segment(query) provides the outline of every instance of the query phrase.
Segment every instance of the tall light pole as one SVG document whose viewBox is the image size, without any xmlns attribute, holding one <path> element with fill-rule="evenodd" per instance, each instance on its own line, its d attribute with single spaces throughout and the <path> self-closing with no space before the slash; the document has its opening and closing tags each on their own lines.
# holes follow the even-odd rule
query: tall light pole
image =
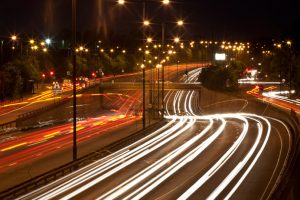
<svg viewBox="0 0 300 200">
<path fill-rule="evenodd" d="M 163 63 L 162 64 L 162 119 L 164 116 L 164 112 L 165 108 L 164 101 L 164 88 L 165 76 L 164 69 L 165 67 Z M 165 45 L 165 19 L 162 24 L 162 57 L 164 56 L 163 53 L 164 55 Z"/>
<path fill-rule="evenodd" d="M 159 90 L 160 86 L 159 81 L 159 68 L 163 67 L 162 66 L 161 64 L 157 64 L 156 66 L 157 70 L 157 91 L 158 89 L 157 95 L 158 93 L 157 102 L 158 102 L 157 105 L 158 112 L 158 116 L 159 118 L 160 103 L 160 94 Z"/>
<path fill-rule="evenodd" d="M 145 81 L 146 77 L 145 76 L 145 67 L 144 62 L 145 58 L 145 54 L 143 54 L 143 62 L 142 67 L 143 75 L 142 79 L 143 85 L 143 111 L 142 113 L 143 117 L 142 115 L 143 121 L 143 129 L 145 129 L 146 125 L 146 115 L 145 111 L 146 113 L 145 103 L 146 99 L 145 98 Z M 147 1 L 143 0 L 143 22 L 145 21 L 146 9 L 146 2 Z M 143 26 L 143 41 L 144 43 L 145 34 L 145 30 Z"/>
<path fill-rule="evenodd" d="M 289 69 L 289 98 L 291 98 L 292 82 L 292 68 L 293 62 L 292 64 L 293 60 L 292 50 L 291 47 L 292 43 L 291 41 L 287 41 L 286 43 L 288 47 L 289 51 L 290 60 Z"/>
<path fill-rule="evenodd" d="M 144 62 L 145 58 L 145 54 L 143 54 L 143 59 L 141 67 L 143 71 L 142 79 L 143 85 L 143 92 L 142 90 L 143 96 L 143 100 L 142 117 L 143 129 L 145 129 L 146 125 L 146 119 L 145 110 L 146 112 L 145 105 L 145 100 L 146 102 L 145 95 L 145 67 Z M 143 0 L 143 7 L 142 14 L 144 26 L 146 26 L 150 25 L 150 23 L 149 21 L 145 21 L 146 9 L 146 0 Z M 145 35 L 145 31 L 143 26 L 142 35 L 143 47 L 144 45 Z M 123 5 L 125 4 L 125 0 L 119 0 L 117 1 L 119 5 Z"/>
<path fill-rule="evenodd" d="M 72 0 L 72 47 L 71 45 L 72 53 L 73 72 L 72 80 L 73 78 L 73 161 L 77 160 L 77 135 L 76 131 L 77 119 L 77 115 L 76 104 L 77 106 L 76 97 L 76 54 L 76 40 L 77 22 L 77 9 L 76 0 Z"/>
<path fill-rule="evenodd" d="M 165 90 L 164 92 L 165 86 L 164 88 L 165 80 L 164 65 L 162 62 L 162 118 L 164 117 L 165 107 L 164 100 L 165 92 L 164 94 Z M 163 53 L 165 49 L 165 13 L 163 13 L 163 17 L 162 30 L 162 55 L 163 57 Z M 168 0 L 163 0 L 162 2 L 164 6 L 168 6 L 170 3 L 170 1 Z"/>
<path fill-rule="evenodd" d="M 142 73 L 143 79 L 142 77 L 143 87 L 143 106 L 142 104 L 143 108 L 142 114 L 143 116 L 143 129 L 145 129 L 146 120 L 145 109 L 145 66 L 143 63 L 141 67 L 142 69 Z"/>
<path fill-rule="evenodd" d="M 1 58 L 0 63 L 2 66 L 3 63 L 3 59 L 4 61 L 3 56 L 4 58 L 3 52 L 4 54 L 3 49 L 4 42 L 5 41 L 1 40 L 1 50 L 0 48 L 1 54 Z"/>
</svg>

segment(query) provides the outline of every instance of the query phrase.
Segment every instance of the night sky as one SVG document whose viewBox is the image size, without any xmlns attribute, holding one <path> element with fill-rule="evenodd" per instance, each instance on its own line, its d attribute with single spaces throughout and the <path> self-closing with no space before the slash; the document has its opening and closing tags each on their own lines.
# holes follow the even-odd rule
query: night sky
<svg viewBox="0 0 300 200">
<path fill-rule="evenodd" d="M 299 31 L 300 17 L 300 2 L 296 0 L 231 0 L 224 1 L 208 0 L 187 0 L 173 1 L 171 7 L 166 9 L 162 8 L 159 1 L 151 0 L 147 7 L 147 15 L 154 21 L 160 22 L 162 19 L 162 13 L 165 13 L 165 20 L 168 22 L 174 22 L 175 18 L 183 17 L 187 23 L 185 27 L 185 32 L 188 37 L 197 37 L 233 39 L 275 38 L 282 36 L 297 35 Z M 21 33 L 29 35 L 36 32 L 46 35 L 54 35 L 63 29 L 70 29 L 71 19 L 71 0 L 1 0 L 0 5 L 0 17 L 1 37 L 5 36 L 11 33 Z M 127 34 L 134 30 L 138 29 L 141 18 L 141 4 L 131 2 L 124 7 L 115 5 L 115 1 L 109 0 L 78 0 L 78 27 L 80 31 L 90 30 L 107 36 L 111 33 Z"/>
</svg>

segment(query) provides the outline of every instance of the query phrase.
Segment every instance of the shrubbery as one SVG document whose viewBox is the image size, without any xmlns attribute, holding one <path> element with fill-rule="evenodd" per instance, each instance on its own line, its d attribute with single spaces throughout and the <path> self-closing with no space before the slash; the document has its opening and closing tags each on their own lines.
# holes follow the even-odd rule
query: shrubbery
<svg viewBox="0 0 300 200">
<path fill-rule="evenodd" d="M 245 65 L 237 61 L 233 62 L 232 62 L 227 65 L 220 65 L 222 64 L 213 65 L 203 69 L 202 72 L 199 76 L 199 81 L 202 82 L 202 85 L 210 89 L 224 91 L 232 91 L 238 89 L 238 79 L 245 69 Z"/>
</svg>

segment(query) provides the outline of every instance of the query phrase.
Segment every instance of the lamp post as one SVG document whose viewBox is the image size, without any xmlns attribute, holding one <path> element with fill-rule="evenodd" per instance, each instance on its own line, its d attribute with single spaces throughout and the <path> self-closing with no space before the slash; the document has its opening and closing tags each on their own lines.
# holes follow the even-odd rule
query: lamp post
<svg viewBox="0 0 300 200">
<path fill-rule="evenodd" d="M 162 92 L 162 118 L 164 117 L 165 107 L 164 101 L 165 91 L 164 92 L 165 88 L 165 77 L 164 68 L 164 64 L 162 63 Z M 163 12 L 162 32 L 162 52 L 164 52 L 165 48 L 165 15 Z M 170 3 L 170 1 L 168 0 L 163 0 L 162 2 L 164 6 L 168 6 Z"/>
<path fill-rule="evenodd" d="M 143 76 L 142 80 L 143 84 L 143 111 L 142 115 L 143 113 L 142 119 L 143 117 L 143 129 L 145 129 L 146 125 L 146 119 L 145 100 L 146 102 L 145 95 L 145 64 L 144 66 L 145 55 L 143 54 L 144 55 L 143 58 L 143 62 L 142 66 L 143 72 Z M 143 17 L 143 21 L 145 20 L 146 12 L 146 2 L 147 1 L 143 0 L 143 9 L 142 13 Z M 145 30 L 143 27 L 143 40 L 144 42 L 145 34 Z M 152 42 L 152 39 L 151 40 Z"/>
<path fill-rule="evenodd" d="M 143 63 L 141 67 L 142 69 L 142 74 L 143 78 L 142 76 L 143 88 L 143 106 L 142 104 L 143 108 L 142 113 L 143 117 L 142 115 L 143 119 L 143 129 L 145 129 L 146 120 L 145 109 L 145 99 L 146 101 L 145 96 L 145 66 Z"/>
<path fill-rule="evenodd" d="M 165 77 L 164 68 L 164 64 L 162 64 L 162 119 L 164 116 L 164 112 L 165 108 L 164 101 L 164 93 Z M 163 55 L 165 48 L 165 18 L 162 24 L 162 57 L 165 55 Z M 168 1 L 162 1 L 165 2 L 170 2 Z M 169 3 L 165 3 L 163 4 L 167 4 Z"/>
<path fill-rule="evenodd" d="M 161 64 L 157 64 L 156 66 L 157 70 L 157 89 L 158 93 L 157 91 L 158 96 L 157 99 L 157 103 L 158 117 L 159 118 L 160 113 L 159 115 L 160 107 L 160 93 L 159 89 L 160 91 L 160 86 L 159 81 L 160 83 L 159 78 L 160 78 L 159 73 L 159 68 L 163 67 L 162 66 Z"/>
<path fill-rule="evenodd" d="M 76 97 L 76 54 L 76 41 L 77 17 L 77 12 L 76 0 L 72 0 L 72 48 L 72 53 L 73 71 L 73 77 L 72 75 L 73 83 L 73 161 L 77 160 L 77 135 L 76 131 L 77 119 L 77 115 L 76 104 L 77 106 Z"/>
<path fill-rule="evenodd" d="M 145 55 L 143 55 L 143 57 L 142 66 L 141 64 L 143 71 L 143 75 L 142 79 L 143 85 L 143 107 L 142 112 L 143 120 L 142 118 L 143 124 L 143 128 L 144 130 L 146 126 L 145 111 L 145 64 L 144 66 Z M 150 25 L 150 22 L 145 20 L 146 10 L 146 0 L 143 0 L 143 7 L 142 14 L 144 26 L 146 26 Z M 123 5 L 125 4 L 125 0 L 119 0 L 117 1 L 119 5 Z M 142 35 L 143 33 L 143 42 L 145 38 L 145 32 L 143 27 Z"/>
<path fill-rule="evenodd" d="M 13 44 L 12 51 L 13 49 L 12 54 L 12 56 L 14 56 L 14 52 L 16 47 L 15 47 L 17 40 L 18 39 L 16 35 L 12 35 L 11 38 L 11 40 Z"/>
<path fill-rule="evenodd" d="M 286 43 L 288 47 L 289 51 L 289 55 L 291 60 L 289 66 L 289 98 L 291 98 L 292 82 L 292 68 L 293 62 L 292 64 L 293 58 L 292 51 L 291 47 L 292 43 L 291 41 L 287 41 Z"/>
<path fill-rule="evenodd" d="M 4 58 L 3 52 L 3 48 L 4 42 L 5 41 L 1 40 L 1 50 L 0 48 L 1 52 L 1 58 L 0 63 L 2 66 L 3 62 L 3 56 Z"/>
</svg>

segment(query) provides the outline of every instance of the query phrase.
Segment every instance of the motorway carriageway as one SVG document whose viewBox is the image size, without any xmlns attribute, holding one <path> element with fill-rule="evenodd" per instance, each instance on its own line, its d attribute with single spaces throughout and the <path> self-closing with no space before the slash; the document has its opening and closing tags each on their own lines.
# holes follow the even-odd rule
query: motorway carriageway
<svg viewBox="0 0 300 200">
<path fill-rule="evenodd" d="M 242 107 L 239 113 L 228 113 L 208 115 L 200 115 L 197 93 L 193 91 L 171 91 L 166 96 L 166 117 L 169 121 L 167 124 L 140 140 L 122 149 L 79 170 L 38 189 L 18 198 L 19 199 L 113 199 L 268 199 L 275 190 L 287 161 L 291 146 L 291 135 L 286 125 L 280 120 L 249 113 L 242 113 Z M 191 82 L 197 79 L 200 69 L 192 72 L 187 81 Z"/>
<path fill-rule="evenodd" d="M 38 159 L 42 157 L 45 157 L 50 153 L 58 152 L 68 147 L 72 146 L 73 126 L 71 122 L 63 125 L 53 126 L 45 128 L 27 133 L 17 135 L 13 139 L 0 141 L 0 172 L 3 172 L 12 167 L 22 164 L 30 162 L 34 159 Z M 106 116 L 95 117 L 86 119 L 77 123 L 78 138 L 78 142 L 81 143 L 87 140 L 91 140 L 93 137 L 109 133 L 109 131 L 129 124 L 141 118 L 140 116 L 135 116 L 135 111 L 140 112 L 141 107 L 140 96 L 141 96 L 140 92 L 136 92 L 131 95 L 125 94 L 115 94 L 113 93 L 105 94 L 106 97 L 111 100 L 111 106 L 119 109 L 115 110 L 111 110 Z M 90 96 L 95 96 L 100 94 L 90 94 Z"/>
<path fill-rule="evenodd" d="M 251 95 L 264 102 L 267 102 L 274 105 L 286 110 L 290 111 L 292 108 L 296 113 L 300 114 L 300 99 L 291 99 L 286 95 L 289 95 L 290 91 L 276 91 L 277 87 L 275 86 L 270 86 L 264 89 L 264 92 L 261 94 L 258 86 L 255 86 L 254 88 L 248 91 L 247 90 L 247 94 Z M 291 92 L 292 94 L 296 91 L 292 90 Z"/>
</svg>

